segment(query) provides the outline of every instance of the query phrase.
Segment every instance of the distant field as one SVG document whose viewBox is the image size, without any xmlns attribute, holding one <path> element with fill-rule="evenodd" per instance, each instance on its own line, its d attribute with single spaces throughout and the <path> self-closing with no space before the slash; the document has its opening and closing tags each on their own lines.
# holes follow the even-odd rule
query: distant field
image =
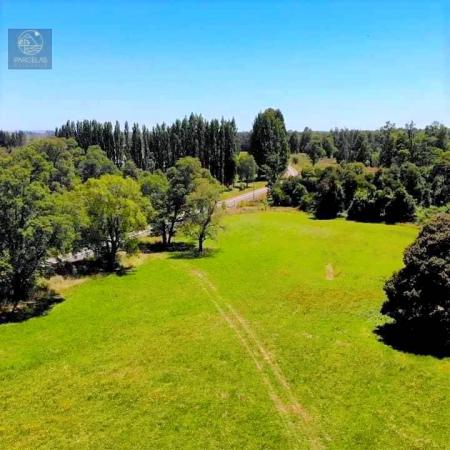
<svg viewBox="0 0 450 450">
<path fill-rule="evenodd" d="M 382 281 L 401 265 L 402 250 L 413 240 L 418 230 L 411 226 L 393 226 L 336 221 L 316 221 L 296 211 L 284 210 L 225 216 L 225 229 L 211 254 L 201 259 L 190 259 L 177 254 L 153 254 L 130 274 L 93 279 L 65 291 L 66 301 L 56 306 L 47 316 L 16 324 L 0 326 L 0 449 L 68 448 L 117 448 L 282 449 L 297 448 L 364 449 L 416 449 L 447 448 L 450 441 L 450 360 L 402 353 L 381 343 L 372 330 L 384 320 L 378 311 L 383 300 Z"/>
<path fill-rule="evenodd" d="M 289 163 L 299 171 L 299 172 L 306 167 L 312 167 L 312 162 L 308 155 L 304 153 L 298 153 L 296 154 L 291 154 L 290 157 Z M 317 161 L 315 166 L 322 168 L 335 165 L 337 164 L 335 158 L 322 158 Z"/>
<path fill-rule="evenodd" d="M 266 186 L 267 182 L 265 181 L 257 181 L 252 183 L 251 183 L 248 188 L 240 189 L 239 188 L 235 186 L 231 189 L 223 192 L 222 193 L 220 198 L 223 200 L 237 196 L 241 194 L 243 194 L 251 192 L 255 189 L 258 189 L 262 187 Z"/>
</svg>

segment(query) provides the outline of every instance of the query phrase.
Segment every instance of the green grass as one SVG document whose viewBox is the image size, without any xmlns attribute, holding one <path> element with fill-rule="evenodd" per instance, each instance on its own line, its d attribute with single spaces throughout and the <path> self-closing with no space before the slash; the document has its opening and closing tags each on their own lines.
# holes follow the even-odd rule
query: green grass
<svg viewBox="0 0 450 450">
<path fill-rule="evenodd" d="M 303 153 L 290 154 L 289 164 L 293 167 L 300 172 L 307 167 L 312 167 L 312 163 L 310 158 L 307 154 Z M 335 158 L 320 158 L 316 163 L 315 167 L 322 168 L 322 169 L 327 167 L 337 165 Z"/>
<path fill-rule="evenodd" d="M 255 181 L 249 185 L 249 187 L 243 189 L 239 189 L 239 187 L 235 186 L 232 189 L 223 191 L 220 197 L 222 201 L 223 200 L 235 197 L 239 195 L 251 192 L 255 189 L 258 189 L 263 187 L 267 185 L 267 181 Z"/>
<path fill-rule="evenodd" d="M 199 259 L 180 258 L 175 255 L 154 255 L 129 275 L 98 278 L 66 290 L 66 301 L 56 306 L 49 314 L 20 324 L 0 325 L 0 447 L 9 449 L 64 448 L 187 448 L 284 449 L 289 448 L 414 449 L 447 448 L 450 440 L 450 360 L 402 353 L 380 343 L 372 330 L 385 319 L 379 314 L 384 279 L 401 266 L 402 251 L 417 234 L 415 227 L 312 220 L 302 213 L 286 210 L 225 216 L 225 229 L 210 256 Z"/>
</svg>

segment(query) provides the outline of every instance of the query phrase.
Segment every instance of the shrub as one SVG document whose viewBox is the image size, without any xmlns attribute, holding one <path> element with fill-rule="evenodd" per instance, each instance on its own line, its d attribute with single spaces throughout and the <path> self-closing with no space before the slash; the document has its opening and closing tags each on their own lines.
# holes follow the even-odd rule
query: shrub
<svg viewBox="0 0 450 450">
<path fill-rule="evenodd" d="M 318 185 L 315 204 L 315 210 L 314 212 L 317 219 L 331 219 L 336 218 L 338 214 L 344 210 L 344 205 L 345 195 L 340 180 L 338 171 L 333 168 L 327 168 L 324 172 Z"/>
<path fill-rule="evenodd" d="M 275 206 L 291 206 L 296 207 L 300 206 L 302 199 L 307 193 L 305 186 L 303 185 L 300 177 L 291 177 L 287 179 L 277 182 L 274 186 L 272 190 L 272 201 Z"/>
<path fill-rule="evenodd" d="M 413 197 L 409 194 L 402 188 L 401 188 L 394 191 L 392 197 L 387 203 L 385 208 L 384 217 L 386 223 L 392 223 L 414 221 L 415 217 L 415 203 Z"/>
<path fill-rule="evenodd" d="M 348 211 L 347 218 L 351 220 L 363 222 L 378 222 L 382 221 L 382 197 L 379 192 L 373 194 L 363 190 L 358 190 L 356 193 Z"/>
</svg>

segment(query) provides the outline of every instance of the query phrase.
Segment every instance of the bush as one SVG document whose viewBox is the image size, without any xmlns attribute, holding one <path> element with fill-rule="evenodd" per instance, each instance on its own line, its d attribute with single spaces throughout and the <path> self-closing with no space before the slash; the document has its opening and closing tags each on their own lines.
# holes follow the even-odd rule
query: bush
<svg viewBox="0 0 450 450">
<path fill-rule="evenodd" d="M 300 177 L 291 177 L 289 178 L 278 182 L 273 186 L 271 194 L 272 196 L 272 201 L 275 206 L 288 206 L 299 207 L 301 203 L 303 197 L 307 194 L 307 190 L 304 186 Z"/>
<path fill-rule="evenodd" d="M 348 211 L 347 219 L 362 222 L 382 222 L 383 206 L 383 197 L 379 191 L 374 194 L 359 189 L 356 193 Z"/>
<path fill-rule="evenodd" d="M 382 307 L 381 312 L 395 320 L 398 325 L 411 332 L 418 331 L 425 340 L 436 339 L 448 349 L 450 345 L 450 215 L 440 214 L 424 227 L 416 240 L 406 251 L 404 257 L 405 267 L 396 273 L 392 277 L 385 285 L 385 289 L 388 299 Z"/>
<path fill-rule="evenodd" d="M 315 194 L 311 193 L 306 193 L 302 198 L 302 199 L 299 206 L 299 208 L 303 211 L 314 213 L 315 201 Z"/>
<path fill-rule="evenodd" d="M 237 174 L 240 180 L 241 181 L 246 183 L 246 186 L 248 186 L 250 182 L 254 181 L 256 177 L 258 167 L 253 156 L 245 152 L 241 152 L 236 159 L 236 168 Z"/>
<path fill-rule="evenodd" d="M 419 224 L 423 225 L 429 222 L 432 218 L 440 213 L 445 213 L 450 214 L 450 202 L 447 205 L 439 207 L 435 206 L 424 208 L 418 208 L 416 212 L 416 220 Z"/>
<path fill-rule="evenodd" d="M 318 187 L 316 198 L 314 214 L 319 219 L 331 219 L 336 218 L 338 214 L 344 210 L 344 205 L 345 195 L 340 180 L 338 171 L 333 168 L 327 168 L 322 175 Z"/>
<path fill-rule="evenodd" d="M 413 197 L 409 194 L 402 188 L 401 188 L 394 191 L 392 197 L 387 203 L 385 208 L 384 217 L 386 223 L 390 223 L 405 222 L 414 221 L 415 217 L 415 203 Z"/>
</svg>

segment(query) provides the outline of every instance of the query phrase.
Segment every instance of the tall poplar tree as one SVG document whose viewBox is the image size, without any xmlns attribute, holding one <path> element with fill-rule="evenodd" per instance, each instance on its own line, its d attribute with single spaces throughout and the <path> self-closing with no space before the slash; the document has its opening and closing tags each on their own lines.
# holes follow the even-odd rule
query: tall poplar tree
<svg viewBox="0 0 450 450">
<path fill-rule="evenodd" d="M 288 136 L 286 130 L 283 116 L 280 110 L 270 108 L 258 114 L 254 122 L 251 138 L 251 145 L 250 152 L 254 157 L 260 169 L 261 175 L 264 175 L 270 185 L 272 185 L 287 167 L 289 152 Z"/>
</svg>

